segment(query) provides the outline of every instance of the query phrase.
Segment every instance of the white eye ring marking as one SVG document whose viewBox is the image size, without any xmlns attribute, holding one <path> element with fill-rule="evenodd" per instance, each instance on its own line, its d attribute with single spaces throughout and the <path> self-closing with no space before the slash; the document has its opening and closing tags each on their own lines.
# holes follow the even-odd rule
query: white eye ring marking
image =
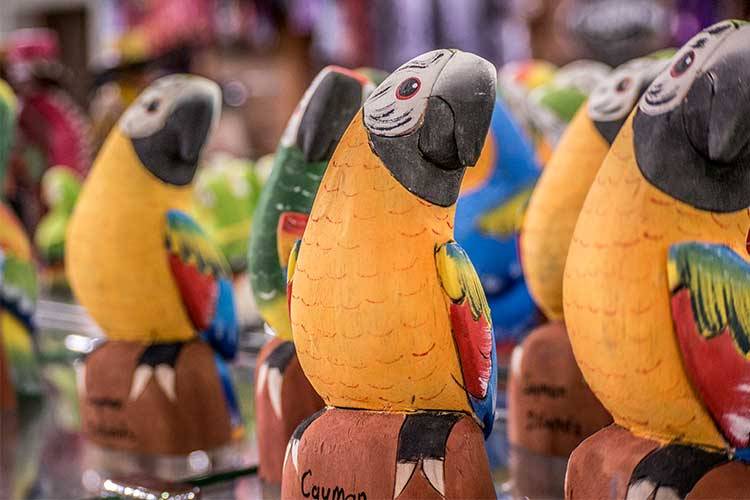
<svg viewBox="0 0 750 500">
<path fill-rule="evenodd" d="M 194 75 L 180 74 L 175 74 L 160 78 L 146 88 L 123 114 L 119 121 L 119 128 L 129 137 L 134 139 L 147 137 L 157 132 L 163 127 L 176 104 L 182 100 L 198 93 L 211 95 L 214 102 L 214 109 L 218 111 L 221 107 L 221 91 L 214 82 Z M 215 112 L 211 128 L 213 129 L 218 121 L 219 113 Z"/>
<path fill-rule="evenodd" d="M 631 112 L 639 97 L 642 87 L 653 79 L 669 63 L 668 59 L 651 58 L 646 57 L 632 60 L 618 67 L 599 83 L 590 96 L 588 104 L 588 113 L 591 120 L 599 122 L 609 122 L 623 119 Z"/>
<path fill-rule="evenodd" d="M 365 126 L 371 134 L 386 137 L 392 137 L 408 135 L 421 125 L 431 91 L 434 84 L 443 68 L 454 54 L 452 50 L 442 49 L 429 52 L 411 60 L 403 65 L 386 78 L 372 93 L 365 103 L 363 109 Z"/>
<path fill-rule="evenodd" d="M 673 56 L 668 67 L 659 74 L 646 91 L 639 102 L 639 109 L 644 113 L 653 116 L 669 112 L 677 108 L 685 98 L 693 84 L 705 71 L 721 53 L 719 49 L 725 40 L 740 29 L 747 29 L 747 25 L 737 25 L 731 21 L 725 21 L 712 26 L 698 33 Z"/>
</svg>

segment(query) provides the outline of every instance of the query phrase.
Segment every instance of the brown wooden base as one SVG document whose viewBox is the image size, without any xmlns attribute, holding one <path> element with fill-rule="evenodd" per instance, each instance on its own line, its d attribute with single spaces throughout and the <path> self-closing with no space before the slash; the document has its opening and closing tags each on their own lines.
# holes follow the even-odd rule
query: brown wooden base
<svg viewBox="0 0 750 500">
<path fill-rule="evenodd" d="M 320 498 L 355 499 L 389 499 L 496 498 L 481 430 L 471 418 L 463 414 L 426 412 L 417 414 L 387 413 L 358 410 L 329 409 L 302 424 L 293 436 L 285 462 L 282 486 L 282 499 Z"/>
<path fill-rule="evenodd" d="M 233 436 L 241 433 L 241 429 L 233 429 L 211 348 L 199 339 L 184 344 L 174 367 L 174 400 L 169 396 L 158 382 L 155 372 L 137 397 L 132 397 L 134 374 L 140 358 L 147 346 L 138 343 L 119 341 L 109 341 L 100 346 L 85 359 L 83 375 L 79 380 L 79 396 L 83 431 L 88 439 L 101 446 L 149 454 L 185 454 L 195 450 L 210 450 L 228 443 Z"/>
<path fill-rule="evenodd" d="M 511 446 L 509 452 L 509 458 L 508 463 L 510 472 L 513 498 L 535 500 L 563 499 L 564 494 L 564 486 L 567 463 L 567 457 L 562 457 L 538 454 L 523 448 Z"/>
<path fill-rule="evenodd" d="M 572 500 L 586 500 L 596 498 L 619 500 L 650 500 L 654 495 L 653 487 L 632 489 L 628 497 L 628 490 L 634 471 L 648 457 L 653 457 L 662 447 L 655 441 L 635 436 L 625 429 L 613 424 L 598 432 L 583 442 L 572 454 L 569 461 L 566 479 L 565 498 Z M 739 462 L 724 462 L 706 471 L 684 497 L 691 500 L 726 499 L 748 498 L 750 494 L 750 465 Z M 691 472 L 685 468 L 688 461 L 676 456 L 671 463 L 665 463 L 660 468 L 660 472 L 670 471 L 675 478 L 684 477 Z M 655 498 L 676 498 L 660 491 Z"/>
<path fill-rule="evenodd" d="M 255 408 L 256 432 L 259 454 L 259 475 L 263 480 L 274 483 L 281 483 L 282 471 L 286 447 L 293 432 L 302 421 L 323 408 L 324 404 L 303 373 L 291 342 L 273 338 L 262 348 L 257 359 L 255 375 Z M 263 375 L 259 380 L 259 374 L 262 370 Z"/>
<path fill-rule="evenodd" d="M 515 447 L 524 448 L 536 454 L 561 457 L 567 457 L 584 439 L 612 422 L 612 418 L 588 387 L 576 363 L 564 324 L 560 322 L 551 322 L 534 329 L 514 351 L 508 383 L 508 426 L 509 440 Z"/>
</svg>

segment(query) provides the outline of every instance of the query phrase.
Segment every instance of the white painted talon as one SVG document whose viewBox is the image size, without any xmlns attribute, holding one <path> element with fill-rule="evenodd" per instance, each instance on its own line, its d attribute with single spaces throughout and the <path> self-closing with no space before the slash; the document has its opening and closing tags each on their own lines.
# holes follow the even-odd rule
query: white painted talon
<svg viewBox="0 0 750 500">
<path fill-rule="evenodd" d="M 134 372 L 129 397 L 130 400 L 136 400 L 141 396 L 153 374 L 153 368 L 148 365 L 139 365 Z"/>
<path fill-rule="evenodd" d="M 174 368 L 165 364 L 160 364 L 156 366 L 155 373 L 155 377 L 159 386 L 160 386 L 162 390 L 170 401 L 176 401 L 175 374 Z"/>
<path fill-rule="evenodd" d="M 282 415 L 282 408 L 281 395 L 283 380 L 283 376 L 281 372 L 278 368 L 273 368 L 268 371 L 268 389 L 269 397 L 272 407 L 277 418 L 281 419 Z"/>
<path fill-rule="evenodd" d="M 444 469 L 444 461 L 439 459 L 424 459 L 422 463 L 422 469 L 427 480 L 434 489 L 439 492 L 441 496 L 445 496 Z"/>
<path fill-rule="evenodd" d="M 408 483 L 416 468 L 417 463 L 413 462 L 397 462 L 396 467 L 396 473 L 393 499 L 396 499 L 402 492 Z"/>
</svg>

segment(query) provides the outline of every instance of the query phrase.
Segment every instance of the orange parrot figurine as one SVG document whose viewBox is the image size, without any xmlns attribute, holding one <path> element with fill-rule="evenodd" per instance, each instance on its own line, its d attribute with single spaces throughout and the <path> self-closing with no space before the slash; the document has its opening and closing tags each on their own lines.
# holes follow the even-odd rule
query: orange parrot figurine
<svg viewBox="0 0 750 500">
<path fill-rule="evenodd" d="M 433 488 L 443 496 L 449 487 L 445 474 L 446 441 L 459 419 L 469 415 L 487 436 L 493 426 L 496 395 L 496 357 L 489 309 L 478 276 L 464 251 L 453 239 L 454 209 L 465 168 L 476 163 L 485 140 L 494 107 L 496 72 L 490 62 L 472 54 L 446 49 L 426 53 L 401 66 L 375 89 L 345 133 L 326 170 L 304 234 L 291 253 L 288 271 L 288 296 L 294 341 L 303 371 L 329 407 L 335 407 L 317 418 L 341 408 L 366 411 L 351 413 L 403 415 L 397 444 L 393 498 L 402 493 L 419 466 Z M 297 468 L 301 434 L 314 424 L 314 418 L 300 425 L 290 443 L 291 462 Z"/>
<path fill-rule="evenodd" d="M 750 483 L 750 468 L 741 466 L 741 462 L 750 460 L 750 399 L 748 395 L 750 336 L 750 267 L 747 242 L 750 229 L 750 111 L 750 25 L 736 21 L 723 21 L 700 32 L 681 48 L 650 86 L 617 137 L 588 194 L 574 232 L 564 274 L 564 310 L 574 354 L 589 385 L 620 426 L 660 445 L 634 466 L 627 488 L 626 499 L 685 498 L 708 472 L 730 461 L 736 461 L 737 479 Z M 572 484 L 570 465 L 567 491 L 585 491 Z"/>
</svg>

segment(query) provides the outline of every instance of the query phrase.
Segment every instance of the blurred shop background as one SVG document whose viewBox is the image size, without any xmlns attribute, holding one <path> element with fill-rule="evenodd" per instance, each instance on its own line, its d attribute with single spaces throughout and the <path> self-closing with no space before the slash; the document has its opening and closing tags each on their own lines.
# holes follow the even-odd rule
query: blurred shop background
<svg viewBox="0 0 750 500">
<path fill-rule="evenodd" d="M 288 116 L 314 73 L 327 63 L 353 67 L 366 66 L 390 70 L 414 56 L 437 47 L 454 47 L 478 53 L 496 64 L 533 57 L 560 65 L 579 58 L 591 58 L 614 65 L 659 48 L 682 43 L 701 27 L 724 18 L 746 18 L 750 2 L 739 0 L 373 0 L 3 0 L 0 30 L 2 73 L 16 87 L 22 85 L 24 69 L 30 61 L 49 63 L 46 69 L 93 118 L 97 138 L 106 135 L 107 125 L 143 85 L 162 73 L 188 70 L 211 77 L 223 84 L 229 124 L 219 146 L 239 155 L 256 158 L 273 151 Z M 17 31 L 22 28 L 49 28 L 48 32 Z"/>
<path fill-rule="evenodd" d="M 119 116 L 151 81 L 170 72 L 192 72 L 219 82 L 223 92 L 223 116 L 203 157 L 204 166 L 232 167 L 215 170 L 216 176 L 197 174 L 196 215 L 221 246 L 232 267 L 240 310 L 251 312 L 239 321 L 246 327 L 236 379 L 246 422 L 252 422 L 252 377 L 257 351 L 264 341 L 260 318 L 250 304 L 246 276 L 247 237 L 260 190 L 273 162 L 271 158 L 290 115 L 315 74 L 326 64 L 391 71 L 410 58 L 435 48 L 452 47 L 479 54 L 501 68 L 513 61 L 541 60 L 557 67 L 585 58 L 613 66 L 663 48 L 680 46 L 700 29 L 725 18 L 750 18 L 749 0 L 0 0 L 0 79 L 7 81 L 17 98 L 17 129 L 6 173 L 0 167 L 0 198 L 8 203 L 32 237 L 42 290 L 36 316 L 45 375 L 59 397 L 14 421 L 0 420 L 0 498 L 78 498 L 97 489 L 100 479 L 87 464 L 102 460 L 87 453 L 81 437 L 73 362 L 91 352 L 102 333 L 71 297 L 63 267 L 65 229 L 81 185 L 98 149 Z M 541 113 L 539 129 L 549 124 L 551 137 L 559 137 L 564 119 Z M 554 147 L 554 140 L 532 138 L 540 161 Z M 257 483 L 238 486 L 239 497 L 258 498 Z M 241 467 L 258 462 L 255 449 L 242 456 Z M 219 208 L 217 200 L 228 203 L 231 209 Z M 248 437 L 253 435 L 252 423 L 247 424 Z"/>
</svg>

